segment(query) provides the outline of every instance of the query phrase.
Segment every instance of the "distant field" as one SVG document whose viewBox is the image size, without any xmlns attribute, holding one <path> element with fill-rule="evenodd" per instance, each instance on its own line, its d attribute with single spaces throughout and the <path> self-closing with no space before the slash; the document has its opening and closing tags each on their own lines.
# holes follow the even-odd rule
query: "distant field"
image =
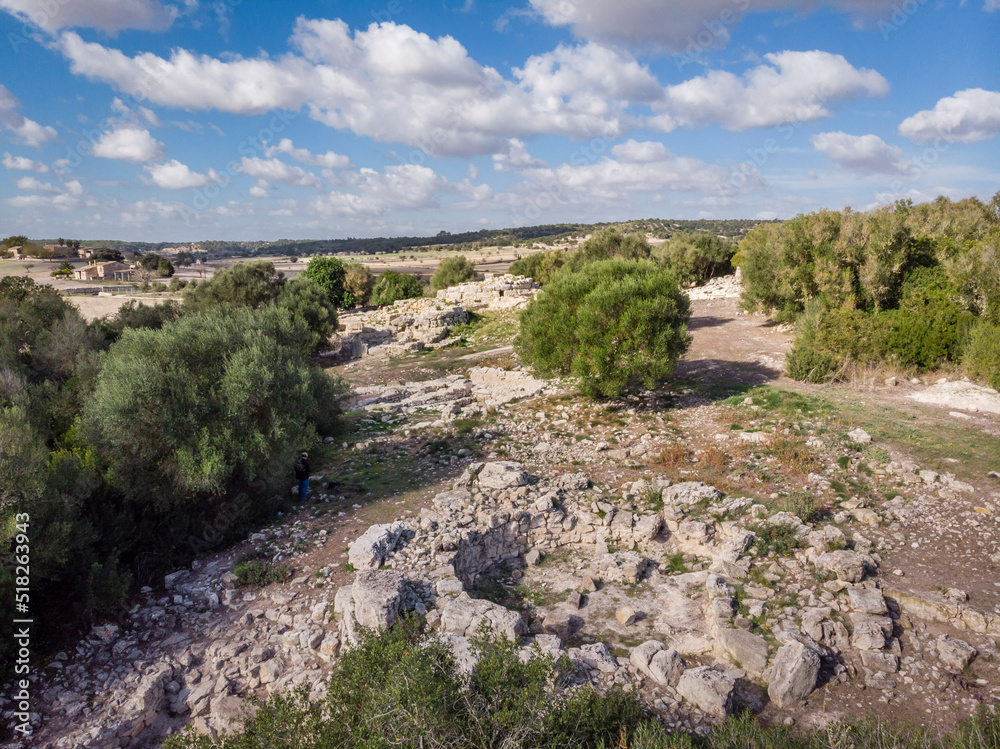
<svg viewBox="0 0 1000 749">
<path fill-rule="evenodd" d="M 361 262 L 377 275 L 389 269 L 418 276 L 421 281 L 427 282 L 443 258 L 460 253 L 438 250 L 430 251 L 408 252 L 397 255 L 337 256 L 345 262 Z M 62 260 L 31 260 L 19 261 L 0 259 L 0 277 L 13 276 L 29 277 L 38 284 L 48 284 L 59 290 L 79 288 L 92 288 L 101 284 L 94 282 L 84 282 L 51 277 L 50 273 L 61 265 Z M 154 294 L 103 296 L 88 296 L 70 295 L 66 298 L 78 308 L 87 320 L 116 313 L 120 306 L 132 298 L 148 304 L 179 298 L 178 294 L 160 293 Z M 544 247 L 536 249 L 485 248 L 479 251 L 462 253 L 473 263 L 478 272 L 504 273 L 517 258 L 554 248 Z M 223 269 L 248 260 L 244 258 L 234 258 L 176 268 L 175 276 L 183 280 L 206 279 Z M 271 261 L 287 277 L 293 277 L 306 268 L 309 258 L 301 258 L 295 263 L 287 263 L 287 256 L 252 258 Z M 86 265 L 85 261 L 75 261 L 70 263 L 74 268 Z"/>
</svg>

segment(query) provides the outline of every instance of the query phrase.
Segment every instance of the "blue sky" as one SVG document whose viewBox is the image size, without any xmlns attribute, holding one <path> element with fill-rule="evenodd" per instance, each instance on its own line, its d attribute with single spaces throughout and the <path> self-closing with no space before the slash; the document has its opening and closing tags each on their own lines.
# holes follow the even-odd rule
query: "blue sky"
<svg viewBox="0 0 1000 749">
<path fill-rule="evenodd" d="M 901 198 L 992 196 L 1000 186 L 1000 0 L 670 0 L 521 0 L 517 3 L 469 0 L 286 3 L 251 0 L 0 0 L 0 234 L 139 240 L 262 239 L 424 234 L 546 223 L 643 218 L 769 218 L 844 206 L 862 209 Z"/>
</svg>

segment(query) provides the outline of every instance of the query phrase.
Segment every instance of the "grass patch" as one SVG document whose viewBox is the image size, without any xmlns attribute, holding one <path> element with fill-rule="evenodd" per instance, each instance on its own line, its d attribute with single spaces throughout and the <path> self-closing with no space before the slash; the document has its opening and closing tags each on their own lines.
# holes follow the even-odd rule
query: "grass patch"
<svg viewBox="0 0 1000 749">
<path fill-rule="evenodd" d="M 238 563 L 233 570 L 238 587 L 250 586 L 263 587 L 273 583 L 281 583 L 287 581 L 290 577 L 290 570 L 284 565 L 274 565 L 262 559 L 251 559 Z"/>
<path fill-rule="evenodd" d="M 802 543 L 790 526 L 767 523 L 753 523 L 746 526 L 749 531 L 753 532 L 756 538 L 749 550 L 753 557 L 762 557 L 773 551 L 777 556 L 786 556 L 802 546 Z"/>
</svg>

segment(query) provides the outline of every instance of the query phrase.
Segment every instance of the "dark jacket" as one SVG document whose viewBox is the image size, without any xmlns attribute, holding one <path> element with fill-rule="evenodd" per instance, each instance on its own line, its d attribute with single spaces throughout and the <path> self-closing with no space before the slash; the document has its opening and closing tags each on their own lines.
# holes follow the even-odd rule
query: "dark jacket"
<svg viewBox="0 0 1000 749">
<path fill-rule="evenodd" d="M 301 458 L 294 464 L 294 470 L 295 478 L 300 481 L 309 478 L 310 470 L 309 462 L 307 458 Z"/>
</svg>

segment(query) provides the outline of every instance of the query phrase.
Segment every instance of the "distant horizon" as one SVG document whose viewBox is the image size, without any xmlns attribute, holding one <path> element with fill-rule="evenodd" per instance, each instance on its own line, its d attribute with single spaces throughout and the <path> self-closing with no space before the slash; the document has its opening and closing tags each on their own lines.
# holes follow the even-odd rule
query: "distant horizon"
<svg viewBox="0 0 1000 749">
<path fill-rule="evenodd" d="M 1000 183 L 1000 72 L 995 51 L 1000 32 L 1000 0 L 930 3 L 925 0 L 672 0 L 668 2 L 580 0 L 386 0 L 374 5 L 305 0 L 294 4 L 184 0 L 72 0 L 0 0 L 0 38 L 8 43 L 0 88 L 0 229 L 6 235 L 118 236 L 132 242 L 160 236 L 200 237 L 186 241 L 271 241 L 292 236 L 377 238 L 552 223 L 619 222 L 635 215 L 668 215 L 690 220 L 745 216 L 756 220 L 784 219 L 823 208 L 863 210 L 905 199 L 991 197 Z"/>
</svg>

